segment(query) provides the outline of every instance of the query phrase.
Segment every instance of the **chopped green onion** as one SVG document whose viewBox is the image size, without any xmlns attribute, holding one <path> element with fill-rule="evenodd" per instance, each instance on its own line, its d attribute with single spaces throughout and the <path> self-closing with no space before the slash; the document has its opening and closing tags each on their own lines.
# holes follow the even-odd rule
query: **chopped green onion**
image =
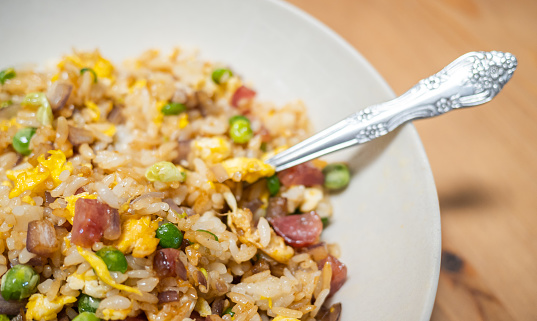
<svg viewBox="0 0 537 321">
<path fill-rule="evenodd" d="M 154 164 L 146 170 L 145 176 L 148 180 L 152 182 L 156 181 L 163 182 L 184 182 L 186 178 L 186 171 L 181 167 L 179 167 L 172 163 L 167 161 L 163 161 Z"/>
<path fill-rule="evenodd" d="M 324 185 L 327 189 L 332 190 L 337 190 L 341 189 L 345 187 L 349 184 L 350 180 L 350 171 L 346 164 L 340 163 L 333 163 L 335 164 L 330 164 L 325 167 L 322 172 L 323 172 L 325 178 Z"/>
<path fill-rule="evenodd" d="M 237 143 L 245 143 L 249 141 L 253 136 L 253 132 L 250 126 L 250 122 L 248 120 L 240 119 L 236 119 L 231 125 L 229 130 L 229 134 L 233 141 Z"/>
<path fill-rule="evenodd" d="M 9 317 L 7 315 L 3 314 L 1 314 L 0 317 L 0 321 L 10 321 Z"/>
<path fill-rule="evenodd" d="M 227 307 L 229 308 L 225 309 L 222 315 L 223 317 L 225 314 L 229 314 L 232 318 L 235 314 L 232 310 L 232 307 Z"/>
<path fill-rule="evenodd" d="M 204 232 L 209 234 L 213 236 L 216 241 L 219 241 L 218 236 L 211 232 L 203 229 L 199 229 L 196 231 Z"/>
<path fill-rule="evenodd" d="M 0 289 L 2 297 L 6 300 L 21 300 L 27 298 L 31 295 L 36 292 L 40 278 L 33 268 L 28 265 L 19 264 L 14 266 L 5 273 L 2 278 Z"/>
<path fill-rule="evenodd" d="M 37 129 L 28 127 L 26 128 L 20 129 L 14 136 L 12 140 L 12 145 L 16 152 L 20 153 L 21 155 L 28 156 L 31 152 L 29 146 L 31 138 L 33 137 L 36 132 L 36 130 Z"/>
<path fill-rule="evenodd" d="M 174 102 L 164 105 L 160 110 L 162 114 L 168 116 L 173 115 L 177 115 L 185 111 L 186 110 L 186 106 L 184 104 L 178 103 L 172 103 Z"/>
<path fill-rule="evenodd" d="M 275 175 L 272 176 L 267 178 L 267 187 L 271 196 L 275 196 L 279 191 L 281 186 L 279 178 Z"/>
<path fill-rule="evenodd" d="M 96 255 L 100 257 L 105 263 L 109 271 L 118 271 L 124 273 L 127 271 L 128 265 L 125 257 L 123 253 L 117 249 L 112 246 L 104 247 L 96 252 Z"/>
<path fill-rule="evenodd" d="M 14 69 L 12 68 L 8 68 L 1 71 L 0 72 L 0 84 L 4 84 L 6 80 L 14 78 L 16 75 L 16 73 Z"/>
<path fill-rule="evenodd" d="M 99 321 L 102 320 L 98 318 L 95 313 L 91 312 L 82 312 L 74 318 L 73 317 L 73 321 Z"/>
<path fill-rule="evenodd" d="M 212 80 L 217 84 L 222 84 L 226 82 L 227 82 L 228 79 L 233 76 L 233 74 L 230 69 L 220 68 L 222 69 L 217 69 L 213 71 L 212 76 Z"/>
<path fill-rule="evenodd" d="M 160 239 L 159 245 L 164 248 L 172 248 L 176 249 L 180 247 L 183 239 L 183 234 L 174 224 L 170 223 L 165 223 L 160 226 L 156 231 L 156 237 Z"/>
<path fill-rule="evenodd" d="M 97 83 L 98 79 L 96 72 L 91 68 L 82 68 L 80 71 L 80 75 L 82 75 L 86 72 L 90 72 L 93 75 L 94 83 Z"/>
<path fill-rule="evenodd" d="M 13 104 L 14 103 L 10 100 L 6 100 L 8 101 L 5 101 L 1 103 L 0 104 L 0 109 L 6 108 L 7 107 Z"/>
<path fill-rule="evenodd" d="M 246 117 L 242 115 L 237 115 L 230 117 L 229 122 L 230 125 L 232 125 L 235 121 L 240 120 L 244 120 L 248 122 L 249 124 L 250 122 L 250 120 Z"/>
<path fill-rule="evenodd" d="M 79 313 L 86 312 L 91 312 L 95 313 L 101 301 L 101 300 L 85 294 L 81 294 L 78 298 L 78 311 Z"/>
<path fill-rule="evenodd" d="M 44 93 L 31 93 L 26 95 L 24 99 L 21 104 L 28 106 L 39 107 L 36 113 L 36 117 L 38 121 L 42 124 L 49 127 L 52 123 L 53 118 L 52 109 Z"/>
<path fill-rule="evenodd" d="M 321 220 L 323 225 L 323 229 L 327 227 L 329 224 L 329 218 L 327 217 L 322 217 Z"/>
<path fill-rule="evenodd" d="M 260 146 L 260 150 L 264 152 L 268 151 L 267 150 L 267 144 L 266 142 L 262 142 Z"/>
</svg>

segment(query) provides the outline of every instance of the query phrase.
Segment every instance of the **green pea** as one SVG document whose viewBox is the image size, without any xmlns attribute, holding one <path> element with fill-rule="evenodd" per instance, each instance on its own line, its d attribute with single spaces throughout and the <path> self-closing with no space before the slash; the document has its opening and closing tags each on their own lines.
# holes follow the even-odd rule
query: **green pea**
<svg viewBox="0 0 537 321">
<path fill-rule="evenodd" d="M 103 259 L 109 271 L 118 271 L 124 273 L 127 271 L 128 265 L 125 257 L 123 253 L 115 248 L 111 246 L 106 246 L 108 247 L 104 247 L 96 252 L 96 255 Z"/>
<path fill-rule="evenodd" d="M 10 320 L 8 316 L 4 314 L 1 314 L 0 317 L 0 321 L 8 321 Z"/>
<path fill-rule="evenodd" d="M 160 226 L 156 231 L 156 236 L 160 239 L 159 243 L 161 247 L 166 248 L 172 248 L 176 249 L 180 247 L 183 239 L 183 234 L 174 224 L 170 223 L 165 223 Z"/>
<path fill-rule="evenodd" d="M 222 69 L 217 69 L 213 71 L 212 76 L 212 80 L 217 84 L 222 84 L 226 82 L 227 82 L 228 79 L 233 76 L 233 74 L 229 69 L 221 68 Z"/>
<path fill-rule="evenodd" d="M 21 264 L 13 267 L 2 277 L 0 289 L 2 297 L 6 300 L 21 300 L 28 297 L 36 292 L 37 285 L 40 279 L 38 274 L 30 266 Z"/>
<path fill-rule="evenodd" d="M 1 71 L 0 72 L 0 84 L 4 84 L 6 80 L 14 78 L 16 75 L 16 73 L 14 69 L 12 68 L 8 68 Z"/>
<path fill-rule="evenodd" d="M 230 117 L 229 121 L 229 125 L 232 125 L 235 121 L 239 120 L 243 120 L 248 122 L 249 124 L 250 122 L 250 120 L 246 117 L 242 115 L 237 115 Z"/>
<path fill-rule="evenodd" d="M 21 154 L 25 156 L 30 155 L 31 151 L 29 147 L 30 141 L 33 136 L 36 132 L 36 130 L 37 129 L 28 127 L 26 128 L 20 129 L 14 136 L 12 140 L 12 145 L 15 150 L 16 151 Z"/>
<path fill-rule="evenodd" d="M 72 320 L 75 321 L 100 321 L 100 319 L 94 314 L 96 313 L 88 312 L 83 312 L 81 313 Z"/>
<path fill-rule="evenodd" d="M 335 164 L 330 164 L 326 166 L 323 170 L 324 178 L 325 178 L 324 185 L 327 189 L 332 190 L 336 190 L 341 189 L 345 187 L 349 184 L 350 178 L 350 173 L 349 169 L 346 164 L 340 163 L 333 163 Z"/>
<path fill-rule="evenodd" d="M 242 119 L 238 119 L 232 123 L 229 130 L 229 134 L 233 141 L 237 143 L 245 143 L 249 141 L 253 136 L 253 132 L 250 126 L 250 122 Z"/>
<path fill-rule="evenodd" d="M 161 108 L 161 112 L 162 114 L 167 116 L 172 115 L 177 115 L 185 111 L 186 110 L 186 106 L 184 104 L 178 103 L 168 103 Z"/>
<path fill-rule="evenodd" d="M 222 316 L 227 315 L 225 314 L 229 314 L 232 318 L 235 314 L 232 310 L 232 307 L 231 306 L 229 307 L 223 311 Z"/>
<path fill-rule="evenodd" d="M 81 294 L 78 299 L 78 309 L 79 313 L 86 312 L 91 312 L 95 313 L 101 301 L 101 300 L 85 294 Z"/>
<path fill-rule="evenodd" d="M 271 196 L 275 196 L 279 191 L 281 186 L 280 181 L 276 175 L 274 175 L 272 176 L 267 178 L 267 187 L 269 192 Z"/>
</svg>

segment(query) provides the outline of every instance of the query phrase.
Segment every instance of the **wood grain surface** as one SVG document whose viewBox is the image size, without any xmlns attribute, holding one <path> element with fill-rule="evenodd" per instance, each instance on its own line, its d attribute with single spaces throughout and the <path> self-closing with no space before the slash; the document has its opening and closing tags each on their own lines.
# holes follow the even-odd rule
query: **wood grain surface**
<svg viewBox="0 0 537 321">
<path fill-rule="evenodd" d="M 483 106 L 450 113 L 441 117 L 415 123 L 428 155 L 435 179 L 441 208 L 443 257 L 437 297 L 431 321 L 473 320 L 537 320 L 537 76 L 537 0 L 289 0 L 294 4 L 323 22 L 339 34 L 365 56 L 387 81 L 397 94 L 401 94 L 419 80 L 437 71 L 463 53 L 470 51 L 492 50 L 509 51 L 517 56 L 519 64 L 512 80 L 492 102 Z"/>
</svg>

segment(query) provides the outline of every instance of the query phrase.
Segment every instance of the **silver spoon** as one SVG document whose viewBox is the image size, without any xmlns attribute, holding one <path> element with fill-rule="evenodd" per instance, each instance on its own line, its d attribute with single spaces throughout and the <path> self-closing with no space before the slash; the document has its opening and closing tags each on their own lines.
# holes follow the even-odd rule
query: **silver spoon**
<svg viewBox="0 0 537 321">
<path fill-rule="evenodd" d="M 395 99 L 368 107 L 350 116 L 267 160 L 266 163 L 275 167 L 277 172 L 307 161 L 338 150 L 367 142 L 390 132 L 402 124 L 415 119 L 427 118 L 443 114 L 453 109 L 479 105 L 487 102 L 496 96 L 512 76 L 517 66 L 517 60 L 513 54 L 496 51 L 489 52 L 470 52 L 458 58 L 434 75 L 422 80 L 407 92 Z"/>
</svg>

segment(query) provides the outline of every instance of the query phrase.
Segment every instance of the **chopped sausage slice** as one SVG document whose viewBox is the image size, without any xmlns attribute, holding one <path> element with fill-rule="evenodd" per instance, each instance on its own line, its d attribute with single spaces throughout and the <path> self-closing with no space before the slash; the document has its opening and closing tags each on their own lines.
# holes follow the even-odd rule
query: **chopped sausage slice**
<svg viewBox="0 0 537 321">
<path fill-rule="evenodd" d="M 298 248 L 311 245 L 317 242 L 322 231 L 323 227 L 320 217 L 314 212 L 304 213 L 306 214 L 281 216 L 270 219 L 275 232 L 279 235 L 284 238 L 285 242 L 293 247 Z"/>
<path fill-rule="evenodd" d="M 69 126 L 68 140 L 73 146 L 77 147 L 85 143 L 90 144 L 94 142 L 94 137 L 92 133 L 88 130 L 82 128 L 71 126 Z"/>
<path fill-rule="evenodd" d="M 176 291 L 165 291 L 160 293 L 159 292 L 158 297 L 159 303 L 165 303 L 174 302 L 179 300 L 179 293 Z"/>
<path fill-rule="evenodd" d="M 256 93 L 255 91 L 244 86 L 240 86 L 235 92 L 232 97 L 231 101 L 231 105 L 234 107 L 238 107 L 241 102 L 240 101 L 253 99 L 255 97 Z"/>
<path fill-rule="evenodd" d="M 28 223 L 28 228 L 26 244 L 27 250 L 31 253 L 33 253 L 39 256 L 48 257 L 55 253 L 59 248 L 59 244 L 58 240 L 56 236 L 56 231 L 53 224 L 46 220 L 36 220 Z"/>
<path fill-rule="evenodd" d="M 330 291 L 329 296 L 331 296 L 337 292 L 345 282 L 347 277 L 347 267 L 340 261 L 332 255 L 328 255 L 325 259 L 318 262 L 319 269 L 322 269 L 326 263 L 330 263 L 332 270 L 332 275 L 330 285 Z"/>
<path fill-rule="evenodd" d="M 285 170 L 278 173 L 278 177 L 284 186 L 289 187 L 295 185 L 303 185 L 309 187 L 316 185 L 322 185 L 324 182 L 324 176 L 319 168 L 315 167 L 311 162 L 305 162 L 307 163 L 300 164 Z"/>
<path fill-rule="evenodd" d="M 161 278 L 168 277 L 173 277 L 177 276 L 183 280 L 187 280 L 187 272 L 185 267 L 179 257 L 180 251 L 176 249 L 170 248 L 164 248 L 166 249 L 161 249 L 156 252 L 153 263 L 153 267 L 156 272 Z"/>
<path fill-rule="evenodd" d="M 57 82 L 51 86 L 47 96 L 49 102 L 52 110 L 55 111 L 61 110 L 65 105 L 70 96 L 73 87 L 69 84 Z"/>
<path fill-rule="evenodd" d="M 85 247 L 90 247 L 104 236 L 106 238 L 111 240 L 115 238 L 117 239 L 121 233 L 119 222 L 119 214 L 117 210 L 112 208 L 106 204 L 102 203 L 97 200 L 80 198 L 75 202 L 75 215 L 73 220 L 72 237 L 72 243 Z"/>
</svg>

